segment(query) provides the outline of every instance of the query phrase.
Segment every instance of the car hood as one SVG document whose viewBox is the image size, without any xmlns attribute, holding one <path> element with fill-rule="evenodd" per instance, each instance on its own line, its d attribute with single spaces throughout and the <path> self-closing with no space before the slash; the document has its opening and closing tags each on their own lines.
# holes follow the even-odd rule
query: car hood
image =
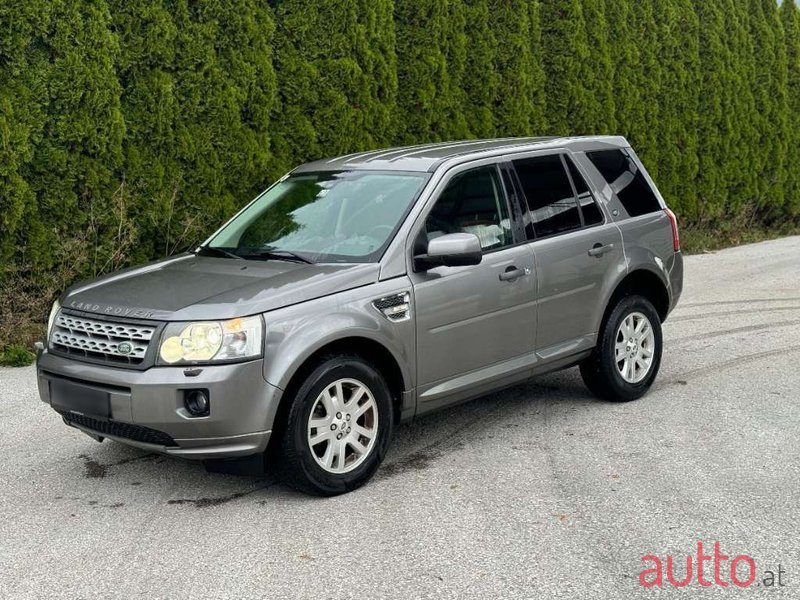
<svg viewBox="0 0 800 600">
<path fill-rule="evenodd" d="M 226 319 L 260 313 L 373 283 L 379 279 L 379 264 L 306 264 L 281 261 L 251 261 L 199 256 L 187 254 L 128 269 L 74 286 L 65 293 L 61 301 L 64 307 L 86 312 L 122 317 L 171 321 L 211 319 Z"/>
</svg>

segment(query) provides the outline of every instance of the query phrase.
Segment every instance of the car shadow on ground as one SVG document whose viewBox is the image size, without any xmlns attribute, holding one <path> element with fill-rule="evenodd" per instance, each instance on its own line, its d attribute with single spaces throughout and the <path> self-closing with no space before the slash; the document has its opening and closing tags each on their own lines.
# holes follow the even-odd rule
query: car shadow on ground
<svg viewBox="0 0 800 600">
<path fill-rule="evenodd" d="M 564 411 L 575 410 L 597 402 L 582 384 L 577 368 L 541 376 L 529 381 L 414 420 L 397 428 L 390 450 L 373 481 L 383 481 L 410 471 L 423 471 L 439 460 L 460 449 L 469 441 L 493 436 L 492 431 L 518 427 L 523 420 L 547 419 Z M 98 445 L 86 438 L 86 445 L 77 457 L 81 464 L 85 483 L 131 486 L 135 488 L 158 487 L 167 480 L 171 491 L 165 499 L 166 504 L 206 509 L 249 497 L 266 505 L 279 496 L 287 499 L 307 497 L 285 486 L 271 471 L 260 477 L 207 473 L 201 463 L 156 454 L 108 441 Z M 165 497 L 163 488 L 159 496 Z"/>
</svg>

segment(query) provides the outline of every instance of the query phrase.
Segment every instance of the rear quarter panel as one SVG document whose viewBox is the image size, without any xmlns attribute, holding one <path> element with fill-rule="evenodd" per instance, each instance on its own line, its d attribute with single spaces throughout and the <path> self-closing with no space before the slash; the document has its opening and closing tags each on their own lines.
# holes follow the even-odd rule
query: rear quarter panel
<svg viewBox="0 0 800 600">
<path fill-rule="evenodd" d="M 674 263 L 675 253 L 673 248 L 672 231 L 669 220 L 665 212 L 660 211 L 617 222 L 622 234 L 628 272 L 638 269 L 645 269 L 655 272 L 662 280 L 668 290 L 672 287 L 669 273 Z"/>
</svg>

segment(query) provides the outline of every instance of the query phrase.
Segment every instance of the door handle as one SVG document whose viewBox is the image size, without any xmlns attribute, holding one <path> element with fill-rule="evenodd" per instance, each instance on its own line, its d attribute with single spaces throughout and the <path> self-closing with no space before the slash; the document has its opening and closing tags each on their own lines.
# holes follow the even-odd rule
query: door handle
<svg viewBox="0 0 800 600">
<path fill-rule="evenodd" d="M 514 266 L 509 266 L 504 272 L 499 274 L 500 281 L 512 282 L 522 277 L 526 276 L 530 274 L 530 268 L 520 269 Z"/>
<path fill-rule="evenodd" d="M 596 257 L 600 257 L 614 249 L 614 244 L 610 244 L 604 245 L 597 243 L 588 251 L 589 256 Z"/>
</svg>

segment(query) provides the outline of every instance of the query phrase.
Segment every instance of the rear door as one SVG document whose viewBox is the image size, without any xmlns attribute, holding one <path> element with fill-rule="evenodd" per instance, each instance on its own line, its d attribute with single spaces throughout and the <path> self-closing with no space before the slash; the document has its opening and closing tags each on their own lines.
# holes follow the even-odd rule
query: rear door
<svg viewBox="0 0 800 600">
<path fill-rule="evenodd" d="M 659 257 L 665 262 L 670 262 L 675 251 L 672 236 L 672 227 L 664 210 L 666 205 L 646 171 L 631 148 L 615 148 L 588 152 L 586 156 L 591 164 L 596 168 L 612 190 L 619 209 L 612 216 L 621 229 L 627 251 L 634 252 L 636 248 L 642 249 L 644 253 Z"/>
<path fill-rule="evenodd" d="M 609 218 L 590 190 L 583 175 L 567 152 L 543 153 L 512 160 L 527 212 L 524 218 L 526 235 L 536 258 L 538 285 L 538 320 L 536 350 L 543 359 L 561 357 L 588 349 L 594 346 L 603 308 L 602 303 L 613 280 L 614 269 L 624 269 L 622 238 L 618 227 Z"/>
<path fill-rule="evenodd" d="M 440 186 L 441 190 L 431 208 L 423 217 L 424 223 L 413 237 L 417 255 L 424 253 L 429 240 L 444 234 L 463 232 L 477 234 L 483 249 L 482 262 L 478 265 L 459 267 L 439 267 L 411 274 L 414 290 L 415 317 L 417 325 L 417 379 L 421 412 L 479 393 L 488 385 L 495 385 L 500 381 L 526 377 L 530 369 L 535 338 L 536 317 L 534 260 L 532 251 L 513 220 L 498 164 L 493 163 L 475 167 L 458 167 Z"/>
</svg>

